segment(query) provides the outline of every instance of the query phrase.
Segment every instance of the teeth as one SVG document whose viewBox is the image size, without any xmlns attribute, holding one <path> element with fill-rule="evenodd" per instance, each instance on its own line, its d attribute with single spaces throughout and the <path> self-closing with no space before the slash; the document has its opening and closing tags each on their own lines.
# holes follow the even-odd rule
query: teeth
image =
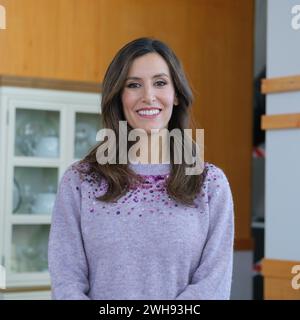
<svg viewBox="0 0 300 320">
<path fill-rule="evenodd" d="M 150 110 L 141 110 L 137 112 L 141 115 L 155 115 L 160 113 L 160 110 L 156 109 L 152 109 Z"/>
</svg>

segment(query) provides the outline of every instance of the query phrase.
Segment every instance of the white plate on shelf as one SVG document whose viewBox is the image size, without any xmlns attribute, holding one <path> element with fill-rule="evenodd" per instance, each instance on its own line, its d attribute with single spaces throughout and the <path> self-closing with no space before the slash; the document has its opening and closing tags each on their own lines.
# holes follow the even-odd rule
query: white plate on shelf
<svg viewBox="0 0 300 320">
<path fill-rule="evenodd" d="M 17 180 L 15 179 L 14 178 L 13 193 L 13 213 L 15 213 L 19 208 L 21 204 L 21 194 L 19 184 Z"/>
<path fill-rule="evenodd" d="M 32 213 L 35 214 L 51 214 L 55 200 L 57 194 L 48 192 L 49 193 L 41 193 L 37 194 L 36 198 L 32 207 Z"/>
</svg>

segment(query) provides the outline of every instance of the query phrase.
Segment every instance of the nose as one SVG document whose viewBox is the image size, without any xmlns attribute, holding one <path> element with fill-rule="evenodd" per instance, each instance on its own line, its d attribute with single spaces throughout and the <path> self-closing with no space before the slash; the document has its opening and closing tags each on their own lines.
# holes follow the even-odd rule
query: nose
<svg viewBox="0 0 300 320">
<path fill-rule="evenodd" d="M 145 103 L 149 104 L 153 103 L 156 99 L 155 96 L 155 94 L 154 90 L 151 85 L 145 85 L 144 87 L 142 101 Z"/>
</svg>

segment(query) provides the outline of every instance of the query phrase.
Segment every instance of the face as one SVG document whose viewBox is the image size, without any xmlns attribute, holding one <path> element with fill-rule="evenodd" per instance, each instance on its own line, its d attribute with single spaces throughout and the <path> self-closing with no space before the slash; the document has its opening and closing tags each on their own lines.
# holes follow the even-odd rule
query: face
<svg viewBox="0 0 300 320">
<path fill-rule="evenodd" d="M 173 106 L 178 104 L 173 83 L 168 66 L 164 59 L 158 53 L 149 53 L 134 60 L 129 70 L 122 94 L 122 101 L 124 114 L 127 121 L 130 126 L 135 129 L 139 128 L 144 129 L 147 133 L 151 133 L 151 129 L 160 129 L 167 128 L 173 110 Z"/>
</svg>

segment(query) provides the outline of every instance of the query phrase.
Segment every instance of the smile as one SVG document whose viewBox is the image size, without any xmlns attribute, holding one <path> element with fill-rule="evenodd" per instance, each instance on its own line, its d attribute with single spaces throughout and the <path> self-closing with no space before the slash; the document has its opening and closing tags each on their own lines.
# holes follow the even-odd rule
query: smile
<svg viewBox="0 0 300 320">
<path fill-rule="evenodd" d="M 143 110 L 138 110 L 137 112 L 139 115 L 140 116 L 144 118 L 154 118 L 158 115 L 160 114 L 161 110 L 159 109 L 141 109 Z"/>
</svg>

